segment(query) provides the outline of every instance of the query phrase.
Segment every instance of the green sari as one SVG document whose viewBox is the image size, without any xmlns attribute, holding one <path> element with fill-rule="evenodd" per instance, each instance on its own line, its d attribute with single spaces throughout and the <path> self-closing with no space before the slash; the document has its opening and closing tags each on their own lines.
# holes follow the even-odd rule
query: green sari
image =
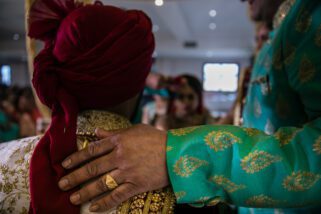
<svg viewBox="0 0 321 214">
<path fill-rule="evenodd" d="M 257 59 L 251 78 L 251 82 L 244 110 L 244 127 L 228 126 L 203 126 L 169 131 L 167 145 L 167 163 L 171 183 L 175 192 L 178 203 L 188 203 L 195 206 L 212 205 L 222 202 L 233 204 L 239 207 L 252 207 L 238 209 L 242 213 L 273 213 L 279 211 L 283 213 L 299 213 L 316 212 L 317 208 L 307 208 L 321 205 L 321 0 L 296 0 L 290 11 L 280 27 L 271 34 L 271 40 L 267 42 Z M 282 208 L 282 210 L 264 209 L 253 208 Z"/>
</svg>

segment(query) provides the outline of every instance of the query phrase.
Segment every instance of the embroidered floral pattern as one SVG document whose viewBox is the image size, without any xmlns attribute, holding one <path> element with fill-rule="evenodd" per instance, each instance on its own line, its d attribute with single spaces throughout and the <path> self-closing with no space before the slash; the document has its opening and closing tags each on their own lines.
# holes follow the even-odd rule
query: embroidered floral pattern
<svg viewBox="0 0 321 214">
<path fill-rule="evenodd" d="M 11 143 L 10 148 L 10 156 L 8 157 L 10 161 L 2 162 L 0 166 L 0 213 L 28 213 L 29 207 L 30 196 L 29 191 L 29 167 L 31 155 L 37 143 L 40 139 L 40 137 L 33 137 L 20 140 Z M 3 148 L 7 149 L 6 147 Z"/>
<path fill-rule="evenodd" d="M 280 203 L 281 202 L 272 198 L 262 194 L 262 195 L 253 196 L 247 200 L 246 199 L 246 204 L 252 207 L 273 207 Z"/>
<path fill-rule="evenodd" d="M 173 150 L 173 147 L 171 146 L 167 146 L 166 151 L 167 149 L 167 153 L 168 152 Z"/>
<path fill-rule="evenodd" d="M 279 141 L 281 146 L 283 146 L 288 145 L 295 136 L 296 135 L 298 131 L 297 132 L 296 128 L 290 128 L 288 129 L 283 129 L 275 133 L 275 138 Z"/>
<path fill-rule="evenodd" d="M 252 174 L 258 172 L 276 162 L 277 162 L 281 161 L 281 157 L 275 156 L 272 155 L 264 151 L 254 151 L 241 160 L 241 165 L 242 169 L 246 171 L 247 173 L 251 173 Z"/>
<path fill-rule="evenodd" d="M 315 76 L 316 70 L 312 62 L 311 62 L 307 56 L 304 56 L 301 62 L 299 69 L 299 79 L 301 83 L 305 83 L 309 81 Z"/>
<path fill-rule="evenodd" d="M 177 200 L 179 200 L 183 198 L 185 195 L 186 197 L 186 192 L 184 191 L 179 191 L 181 192 L 176 192 L 174 193 Z"/>
<path fill-rule="evenodd" d="M 299 32 L 302 33 L 307 32 L 311 25 L 312 21 L 312 17 L 309 11 L 303 10 L 302 9 L 297 17 L 295 25 L 295 29 Z"/>
<path fill-rule="evenodd" d="M 206 136 L 204 140 L 208 146 L 216 152 L 221 151 L 230 147 L 234 144 L 239 143 L 241 143 L 241 140 L 230 132 L 222 131 L 212 131 Z"/>
<path fill-rule="evenodd" d="M 246 186 L 241 184 L 239 185 L 234 183 L 227 178 L 223 176 L 219 175 L 212 176 L 209 180 L 213 182 L 220 187 L 221 187 L 229 193 L 232 193 L 246 188 Z"/>
<path fill-rule="evenodd" d="M 170 130 L 170 133 L 175 136 L 183 136 L 188 134 L 196 130 L 198 127 L 187 127 L 189 128 L 185 128 Z"/>
<path fill-rule="evenodd" d="M 294 172 L 290 175 L 285 178 L 283 182 L 283 186 L 286 190 L 291 191 L 295 191 L 295 192 L 308 190 L 309 189 L 317 182 L 320 180 L 321 176 L 321 175 L 312 173 L 313 172 L 300 171 L 298 172 Z"/>
<path fill-rule="evenodd" d="M 313 151 L 317 153 L 319 155 L 321 155 L 321 135 L 316 141 L 314 145 L 313 146 Z"/>
<path fill-rule="evenodd" d="M 247 135 L 251 137 L 256 135 L 260 134 L 260 130 L 252 128 L 246 128 L 242 129 L 247 133 Z"/>
<path fill-rule="evenodd" d="M 191 176 L 194 171 L 200 167 L 208 165 L 208 162 L 192 157 L 186 155 L 182 157 L 175 163 L 174 168 L 174 172 L 179 176 L 183 177 L 187 177 Z"/>
</svg>

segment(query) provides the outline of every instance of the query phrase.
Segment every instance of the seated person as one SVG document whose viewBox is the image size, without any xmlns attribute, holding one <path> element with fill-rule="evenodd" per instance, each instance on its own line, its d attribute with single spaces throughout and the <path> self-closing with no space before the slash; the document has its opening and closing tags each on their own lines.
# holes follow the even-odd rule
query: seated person
<svg viewBox="0 0 321 214">
<path fill-rule="evenodd" d="M 0 205 L 0 213 L 31 213 L 90 213 L 89 203 L 82 206 L 72 205 L 70 196 L 78 189 L 63 192 L 58 187 L 58 182 L 67 172 L 60 164 L 69 154 L 88 146 L 88 143 L 96 140 L 95 129 L 100 128 L 111 130 L 130 127 L 130 118 L 134 118 L 142 90 L 151 65 L 154 48 L 154 37 L 152 33 L 152 24 L 149 18 L 141 11 L 127 11 L 111 6 L 104 6 L 98 2 L 93 5 L 80 5 L 71 0 L 62 1 L 58 0 L 36 0 L 30 11 L 29 24 L 29 36 L 45 41 L 45 47 L 35 59 L 34 66 L 33 84 L 40 100 L 52 110 L 52 121 L 49 129 L 43 137 L 39 136 L 27 138 L 17 141 L 1 144 L 0 149 Z M 127 201 L 116 209 L 121 213 L 140 213 L 144 210 L 150 212 L 172 213 L 174 198 L 171 190 L 165 189 L 138 195 Z M 119 181 L 113 179 L 117 169 L 110 172 L 93 170 L 88 171 L 91 175 L 95 174 L 97 178 L 96 189 L 101 195 L 117 186 Z"/>
</svg>

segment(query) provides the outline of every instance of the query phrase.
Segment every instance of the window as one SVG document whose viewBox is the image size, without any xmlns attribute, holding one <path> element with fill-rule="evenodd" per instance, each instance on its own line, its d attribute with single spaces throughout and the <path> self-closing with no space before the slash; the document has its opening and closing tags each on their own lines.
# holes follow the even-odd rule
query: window
<svg viewBox="0 0 321 214">
<path fill-rule="evenodd" d="M 2 65 L 1 68 L 1 83 L 9 86 L 10 84 L 11 86 L 11 67 L 8 65 Z"/>
<path fill-rule="evenodd" d="M 205 63 L 203 69 L 203 88 L 205 91 L 220 92 L 236 92 L 237 90 L 238 85 L 239 65 L 234 63 Z"/>
</svg>

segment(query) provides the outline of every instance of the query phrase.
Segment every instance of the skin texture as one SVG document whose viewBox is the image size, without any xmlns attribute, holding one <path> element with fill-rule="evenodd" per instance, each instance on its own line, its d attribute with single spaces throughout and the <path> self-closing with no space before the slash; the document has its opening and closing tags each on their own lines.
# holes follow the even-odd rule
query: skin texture
<svg viewBox="0 0 321 214">
<path fill-rule="evenodd" d="M 59 187 L 63 190 L 68 190 L 80 185 L 89 180 L 93 179 L 70 197 L 70 200 L 73 204 L 78 205 L 93 199 L 95 199 L 90 208 L 90 212 L 99 212 L 111 209 L 135 195 L 141 193 L 151 190 L 163 188 L 169 184 L 166 163 L 166 132 L 158 130 L 150 126 L 144 125 L 137 125 L 125 130 L 113 132 L 109 132 L 102 130 L 96 130 L 97 136 L 102 139 L 89 145 L 88 148 L 75 153 L 66 159 L 62 164 L 66 169 L 75 169 L 72 173 L 62 178 L 59 183 Z M 109 191 L 105 183 L 105 177 L 106 173 L 112 176 L 119 185 L 116 189 L 112 190 L 108 195 L 99 199 L 95 198 L 101 194 Z M 77 169 L 80 165 L 86 163 L 86 164 Z M 141 151 L 144 147 L 144 152 Z"/>
</svg>

